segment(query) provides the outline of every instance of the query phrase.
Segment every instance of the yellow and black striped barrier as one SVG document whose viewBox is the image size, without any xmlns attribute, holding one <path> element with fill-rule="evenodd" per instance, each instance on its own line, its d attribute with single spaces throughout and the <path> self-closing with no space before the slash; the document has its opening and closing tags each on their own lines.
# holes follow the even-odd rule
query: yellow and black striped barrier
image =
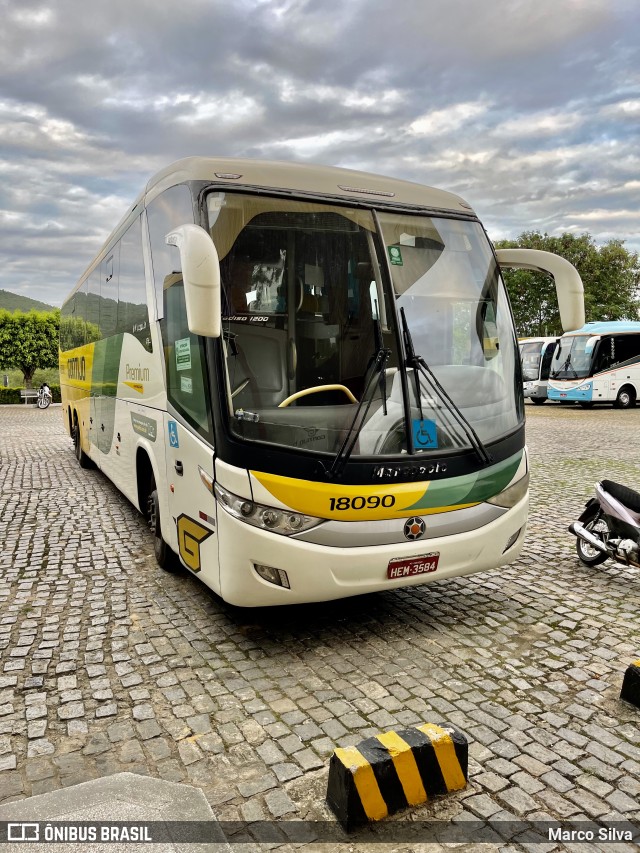
<svg viewBox="0 0 640 853">
<path fill-rule="evenodd" d="M 635 707 L 640 708 L 640 660 L 636 660 L 626 670 L 621 691 L 620 698 L 634 705 Z"/>
<path fill-rule="evenodd" d="M 364 740 L 354 747 L 336 749 L 330 760 L 327 802 L 344 829 L 348 831 L 372 821 L 380 820 L 399 810 L 426 802 L 430 797 L 465 788 L 468 776 L 468 746 L 466 738 L 462 733 L 448 726 L 429 724 L 384 733 Z"/>
</svg>

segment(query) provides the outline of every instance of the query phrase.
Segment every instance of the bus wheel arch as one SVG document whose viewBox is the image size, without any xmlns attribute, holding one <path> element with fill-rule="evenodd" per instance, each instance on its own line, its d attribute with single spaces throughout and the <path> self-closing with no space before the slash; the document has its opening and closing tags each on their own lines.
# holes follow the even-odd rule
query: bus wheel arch
<svg viewBox="0 0 640 853">
<path fill-rule="evenodd" d="M 145 518 L 153 536 L 154 546 L 154 555 L 159 566 L 168 571 L 174 570 L 177 566 L 177 560 L 174 553 L 163 537 L 160 504 L 155 473 L 148 453 L 143 448 L 138 448 L 136 455 L 136 469 L 138 500 L 139 509 Z"/>
<path fill-rule="evenodd" d="M 619 389 L 614 403 L 614 407 L 624 409 L 632 408 L 635 406 L 637 397 L 635 388 L 633 385 L 625 384 Z"/>
</svg>

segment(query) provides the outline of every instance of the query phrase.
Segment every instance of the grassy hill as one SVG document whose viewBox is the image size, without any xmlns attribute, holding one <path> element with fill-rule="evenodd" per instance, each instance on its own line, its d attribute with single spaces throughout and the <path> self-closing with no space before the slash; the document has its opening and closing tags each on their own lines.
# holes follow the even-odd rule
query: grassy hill
<svg viewBox="0 0 640 853">
<path fill-rule="evenodd" d="M 30 310 L 45 311 L 53 311 L 54 307 L 46 303 L 4 290 L 0 289 L 0 309 L 4 309 L 13 312 L 18 311 L 29 312 Z"/>
</svg>

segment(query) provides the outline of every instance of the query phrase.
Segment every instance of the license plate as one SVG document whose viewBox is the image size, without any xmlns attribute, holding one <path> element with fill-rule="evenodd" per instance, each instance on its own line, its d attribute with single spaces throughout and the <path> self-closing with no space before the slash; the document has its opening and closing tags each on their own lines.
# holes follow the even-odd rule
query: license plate
<svg viewBox="0 0 640 853">
<path fill-rule="evenodd" d="M 567 397 L 567 393 L 561 392 L 560 395 L 561 398 L 565 398 Z"/>
<path fill-rule="evenodd" d="M 436 571 L 438 566 L 439 558 L 439 552 L 434 552 L 410 558 L 395 558 L 389 561 L 387 572 L 387 579 L 398 579 Z"/>
</svg>

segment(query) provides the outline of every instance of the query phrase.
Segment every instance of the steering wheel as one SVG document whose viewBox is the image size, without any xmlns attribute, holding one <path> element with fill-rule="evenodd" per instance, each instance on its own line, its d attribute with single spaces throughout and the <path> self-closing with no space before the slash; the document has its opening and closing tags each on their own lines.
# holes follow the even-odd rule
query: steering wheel
<svg viewBox="0 0 640 853">
<path fill-rule="evenodd" d="M 298 399 L 312 394 L 335 390 L 340 390 L 347 396 L 352 403 L 357 403 L 356 399 L 350 390 L 345 386 L 341 384 L 328 384 L 324 385 L 319 385 L 298 391 L 288 397 L 279 404 L 278 408 L 286 407 Z"/>
</svg>

